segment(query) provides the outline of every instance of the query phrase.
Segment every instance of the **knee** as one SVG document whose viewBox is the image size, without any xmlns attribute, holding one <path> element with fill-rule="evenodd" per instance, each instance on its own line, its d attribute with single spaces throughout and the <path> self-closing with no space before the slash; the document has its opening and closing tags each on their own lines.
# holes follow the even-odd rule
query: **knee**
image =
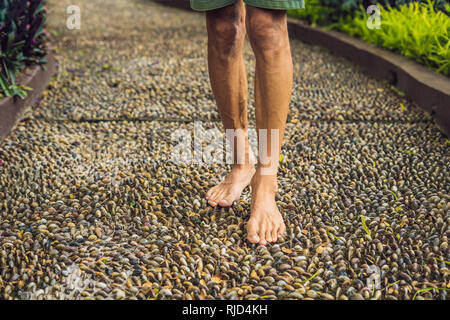
<svg viewBox="0 0 450 320">
<path fill-rule="evenodd" d="M 254 49 L 256 54 L 262 57 L 269 57 L 276 54 L 288 44 L 287 23 L 285 13 L 272 12 L 268 11 L 263 11 L 256 9 L 259 11 L 249 13 L 247 17 L 247 30 L 251 44 Z"/>
<path fill-rule="evenodd" d="M 237 15 L 232 13 L 232 14 L 214 18 L 209 21 L 208 36 L 208 41 L 210 41 L 214 49 L 216 49 L 219 55 L 226 57 L 238 52 L 242 45 L 245 35 L 245 28 L 244 21 Z"/>
</svg>

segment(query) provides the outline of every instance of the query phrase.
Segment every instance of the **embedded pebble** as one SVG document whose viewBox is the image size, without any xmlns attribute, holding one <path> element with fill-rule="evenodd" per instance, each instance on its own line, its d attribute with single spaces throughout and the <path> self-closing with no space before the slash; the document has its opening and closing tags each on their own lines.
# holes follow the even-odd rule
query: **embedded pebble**
<svg viewBox="0 0 450 320">
<path fill-rule="evenodd" d="M 445 290 L 418 291 L 429 287 L 448 288 L 449 153 L 448 141 L 417 106 L 396 94 L 387 84 L 370 77 L 350 62 L 315 46 L 292 40 L 295 80 L 280 169 L 277 202 L 288 227 L 282 242 L 265 247 L 247 243 L 245 226 L 249 216 L 251 199 L 248 189 L 231 208 L 208 208 L 203 195 L 228 169 L 221 165 L 178 165 L 169 161 L 173 144 L 169 137 L 177 128 L 193 132 L 193 120 L 201 118 L 204 129 L 221 129 L 220 120 L 210 88 L 205 57 L 206 37 L 203 20 L 196 14 L 145 1 L 108 0 L 108 7 L 98 0 L 84 2 L 84 27 L 75 35 L 65 27 L 63 12 L 71 1 L 50 1 L 53 8 L 48 20 L 49 29 L 55 31 L 60 73 L 53 79 L 40 102 L 0 145 L 0 299 L 331 299 L 449 299 Z M 254 69 L 250 46 L 247 42 L 243 51 L 249 73 L 250 93 L 253 92 Z M 250 124 L 254 125 L 254 105 L 249 105 Z"/>
</svg>

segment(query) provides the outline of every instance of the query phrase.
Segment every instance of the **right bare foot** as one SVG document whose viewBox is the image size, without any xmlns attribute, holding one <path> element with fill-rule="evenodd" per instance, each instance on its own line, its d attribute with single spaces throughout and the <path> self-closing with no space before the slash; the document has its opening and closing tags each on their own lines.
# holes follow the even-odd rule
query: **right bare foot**
<svg viewBox="0 0 450 320">
<path fill-rule="evenodd" d="M 262 175 L 259 167 L 251 182 L 252 193 L 251 216 L 247 224 L 247 239 L 252 243 L 258 243 L 261 245 L 265 245 L 268 243 L 276 242 L 285 233 L 286 229 L 282 216 L 278 208 L 275 200 L 275 196 L 277 192 L 277 179 L 276 175 Z"/>
<path fill-rule="evenodd" d="M 211 188 L 206 194 L 206 198 L 211 206 L 215 207 L 217 204 L 223 207 L 227 207 L 232 205 L 234 201 L 239 200 L 242 192 L 249 184 L 255 172 L 254 164 L 235 164 L 230 172 L 226 177 L 223 182 Z"/>
</svg>

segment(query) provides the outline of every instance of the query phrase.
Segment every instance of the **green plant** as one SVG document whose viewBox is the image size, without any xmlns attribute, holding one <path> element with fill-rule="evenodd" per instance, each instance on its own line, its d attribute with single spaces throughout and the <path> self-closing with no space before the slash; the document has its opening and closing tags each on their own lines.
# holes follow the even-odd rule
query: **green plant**
<svg viewBox="0 0 450 320">
<path fill-rule="evenodd" d="M 402 6 L 411 4 L 415 2 L 423 3 L 427 3 L 428 0 L 382 0 L 384 1 L 379 1 L 383 4 L 381 5 L 389 6 L 395 8 L 399 8 Z M 439 11 L 441 11 L 449 15 L 448 1 L 446 0 L 434 0 L 433 3 L 434 10 Z M 368 6 L 363 6 L 366 7 Z"/>
<path fill-rule="evenodd" d="M 318 0 L 311 0 L 307 2 L 305 10 L 296 10 L 289 12 L 290 15 L 307 21 L 313 25 L 318 24 L 327 29 L 335 29 L 360 38 L 365 41 L 385 48 L 415 60 L 431 69 L 449 76 L 450 72 L 450 18 L 447 14 L 450 10 L 450 5 L 440 0 L 411 1 L 407 0 L 395 0 L 385 1 L 386 5 L 377 4 L 380 9 L 381 23 L 381 29 L 369 29 L 366 24 L 369 17 L 365 9 L 371 1 L 353 1 L 352 5 L 346 4 L 347 12 L 343 8 L 335 9 L 340 5 L 332 1 Z M 360 2 L 359 10 L 354 10 L 354 2 Z M 341 2 L 343 6 L 346 1 Z"/>
<path fill-rule="evenodd" d="M 342 20 L 339 29 L 353 36 L 359 37 L 363 40 L 388 49 L 415 60 L 428 67 L 449 76 L 450 72 L 450 18 L 441 11 L 435 11 L 433 2 L 429 0 L 425 3 L 420 3 L 416 2 L 409 5 L 403 5 L 396 9 L 380 6 L 381 26 L 379 29 L 369 29 L 366 24 L 368 17 L 367 13 L 363 10 L 359 11 L 355 18 L 350 20 Z"/>
<path fill-rule="evenodd" d="M 304 9 L 293 10 L 289 11 L 289 15 L 295 17 L 308 21 L 312 25 L 317 24 L 325 26 L 329 26 L 340 22 L 343 18 L 347 19 L 355 16 L 359 12 L 361 7 L 367 8 L 371 5 L 378 4 L 388 7 L 397 8 L 415 3 L 427 3 L 428 0 L 342 0 L 306 0 L 306 5 Z M 444 0 L 433 0 L 433 6 L 436 11 L 441 11 L 449 15 L 448 1 Z"/>
<path fill-rule="evenodd" d="M 333 11 L 332 9 L 327 7 L 321 6 L 319 0 L 308 0 L 306 4 L 305 9 L 291 10 L 288 12 L 289 16 L 295 17 L 304 20 L 308 22 L 313 26 L 317 24 L 324 25 L 328 24 L 329 18 Z"/>
<path fill-rule="evenodd" d="M 26 91 L 30 89 L 16 84 L 16 74 L 27 66 L 34 64 L 39 64 L 43 65 L 46 61 L 45 58 L 45 49 L 44 42 L 45 38 L 44 23 L 46 10 L 44 6 L 45 0 L 0 0 L 0 93 L 7 96 L 18 96 L 24 99 L 27 95 Z"/>
</svg>

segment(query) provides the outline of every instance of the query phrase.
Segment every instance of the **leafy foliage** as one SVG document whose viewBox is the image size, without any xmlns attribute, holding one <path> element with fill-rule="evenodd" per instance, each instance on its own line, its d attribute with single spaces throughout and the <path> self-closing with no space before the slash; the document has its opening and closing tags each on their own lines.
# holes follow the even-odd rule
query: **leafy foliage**
<svg viewBox="0 0 450 320">
<path fill-rule="evenodd" d="M 44 44 L 45 38 L 44 23 L 46 10 L 44 6 L 46 0 L 0 0 L 0 95 L 26 97 L 28 88 L 16 84 L 15 76 L 19 71 L 32 64 L 39 64 L 43 65 L 46 61 L 45 58 L 45 48 Z"/>
<path fill-rule="evenodd" d="M 381 24 L 381 28 L 371 30 L 367 28 L 366 23 L 368 16 L 366 12 L 362 11 L 351 22 L 345 22 L 341 25 L 341 29 L 352 36 L 357 36 L 366 41 L 398 53 L 402 55 L 415 60 L 428 67 L 449 76 L 450 74 L 450 18 L 440 11 L 436 12 L 431 1 L 425 4 L 414 3 L 410 5 L 403 5 L 397 10 L 380 6 Z"/>
<path fill-rule="evenodd" d="M 377 4 L 386 7 L 398 8 L 415 3 L 423 3 L 427 4 L 429 0 L 306 0 L 306 9 L 291 10 L 289 14 L 307 21 L 312 24 L 330 25 L 340 22 L 342 18 L 352 17 L 359 12 L 361 7 L 366 8 L 372 5 Z M 433 1 L 434 11 L 441 11 L 448 15 L 450 15 L 448 7 L 448 1 L 444 0 L 437 0 Z"/>
<path fill-rule="evenodd" d="M 353 10 L 354 3 L 364 1 L 339 1 L 342 6 L 347 2 L 352 2 L 345 8 L 350 8 L 346 14 L 340 9 L 336 12 L 330 7 L 321 6 L 320 4 L 329 1 L 315 0 L 309 0 L 305 10 L 295 10 L 289 14 L 314 24 L 324 25 L 326 29 L 335 29 L 360 38 L 368 42 L 390 50 L 412 59 L 436 71 L 450 76 L 450 19 L 448 15 L 450 5 L 441 1 L 412 1 L 404 0 L 390 1 L 385 5 L 377 4 L 380 9 L 381 23 L 381 29 L 369 29 L 366 24 L 369 17 L 365 10 L 366 6 L 360 5 L 359 9 Z M 329 18 L 337 12 L 337 17 Z M 396 7 L 391 7 L 391 3 Z"/>
<path fill-rule="evenodd" d="M 408 5 L 413 3 L 416 2 L 427 4 L 429 0 L 419 0 L 421 1 L 415 0 L 385 0 L 383 1 L 379 1 L 383 6 L 388 7 L 399 8 L 405 5 L 405 4 Z M 434 0 L 433 3 L 434 10 L 439 11 L 441 11 L 449 15 L 448 2 L 448 0 Z"/>
</svg>

